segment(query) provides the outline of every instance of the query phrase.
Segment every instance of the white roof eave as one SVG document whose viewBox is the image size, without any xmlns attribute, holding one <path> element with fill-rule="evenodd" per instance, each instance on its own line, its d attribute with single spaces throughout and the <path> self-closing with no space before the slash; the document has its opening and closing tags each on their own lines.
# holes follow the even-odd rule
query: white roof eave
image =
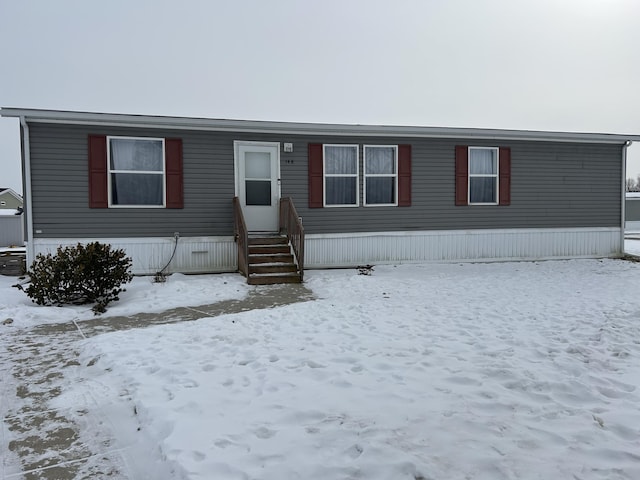
<svg viewBox="0 0 640 480">
<path fill-rule="evenodd" d="M 27 123 L 50 123 L 128 127 L 215 131 L 323 136 L 407 137 L 408 138 L 450 138 L 496 140 L 525 140 L 594 143 L 604 143 L 623 144 L 629 141 L 640 141 L 640 135 L 631 135 L 596 133 L 552 132 L 539 131 L 444 127 L 364 125 L 284 122 L 177 117 L 47 110 L 4 107 L 0 109 L 0 117 L 23 117 Z"/>
</svg>

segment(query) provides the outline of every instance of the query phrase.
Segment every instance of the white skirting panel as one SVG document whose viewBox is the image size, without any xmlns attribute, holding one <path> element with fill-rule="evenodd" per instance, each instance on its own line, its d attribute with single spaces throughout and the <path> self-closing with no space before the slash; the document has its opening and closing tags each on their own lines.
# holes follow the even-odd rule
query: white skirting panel
<svg viewBox="0 0 640 480">
<path fill-rule="evenodd" d="M 469 261 L 522 260 L 589 257 L 595 258 L 621 255 L 621 228 L 589 228 L 472 230 L 458 231 L 426 231 L 309 235 L 305 236 L 305 268 L 343 267 L 367 264 L 404 263 L 434 261 Z"/>
<path fill-rule="evenodd" d="M 424 231 L 305 235 L 305 268 L 346 267 L 369 264 L 415 263 L 433 261 L 469 261 L 522 260 L 589 257 L 593 258 L 621 256 L 621 228 L 596 228 L 471 230 L 459 231 Z M 180 237 L 174 258 L 164 272 L 199 273 L 228 272 L 237 270 L 237 248 L 233 237 Z M 174 246 L 174 238 L 153 237 L 149 238 L 53 239 L 36 239 L 34 245 L 35 253 L 54 253 L 59 245 L 72 245 L 94 241 L 111 244 L 113 248 L 122 248 L 133 260 L 133 273 L 138 274 L 154 274 L 164 267 L 171 257 Z M 27 259 L 29 264 L 34 259 Z"/>
<path fill-rule="evenodd" d="M 201 273 L 228 272 L 237 270 L 237 248 L 233 237 L 179 237 L 176 253 L 164 273 Z M 174 238 L 160 237 L 150 238 L 110 238 L 80 239 L 35 239 L 34 245 L 35 255 L 39 253 L 45 254 L 50 253 L 54 254 L 59 246 L 75 245 L 79 242 L 84 244 L 96 241 L 109 244 L 115 249 L 124 249 L 127 255 L 132 258 L 133 262 L 132 270 L 135 275 L 154 274 L 163 268 L 169 261 L 174 250 L 175 242 Z M 34 259 L 27 259 L 29 265 Z"/>
</svg>

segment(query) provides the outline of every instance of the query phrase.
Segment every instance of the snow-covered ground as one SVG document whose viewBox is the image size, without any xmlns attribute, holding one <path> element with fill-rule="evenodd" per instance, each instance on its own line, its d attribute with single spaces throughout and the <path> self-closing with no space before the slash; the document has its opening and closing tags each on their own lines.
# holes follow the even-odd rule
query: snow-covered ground
<svg viewBox="0 0 640 480">
<path fill-rule="evenodd" d="M 635 255 L 640 256 L 640 231 L 638 234 L 634 234 L 632 238 L 625 238 L 625 252 Z"/>
<path fill-rule="evenodd" d="M 529 479 L 639 479 L 640 470 L 640 263 L 615 260 L 578 260 L 531 263 L 443 264 L 376 267 L 370 277 L 353 270 L 309 271 L 306 284 L 318 296 L 315 301 L 176 324 L 129 330 L 95 336 L 79 343 L 81 367 L 66 373 L 68 386 L 52 408 L 72 405 L 89 391 L 109 416 L 117 446 L 138 445 L 137 461 L 151 471 L 164 459 L 177 463 L 189 479 Z M 203 277 L 176 276 L 162 286 L 139 278 L 110 314 L 205 302 Z M 48 313 L 60 320 L 79 315 L 78 309 L 40 308 L 2 289 L 0 319 L 11 316 L 19 323 L 42 321 Z M 228 276 L 229 293 L 245 293 L 240 276 Z M 89 432 L 81 432 L 87 442 L 96 441 Z"/>
<path fill-rule="evenodd" d="M 233 274 L 207 275 L 190 276 L 181 274 L 174 274 L 166 278 L 166 283 L 154 283 L 152 276 L 136 277 L 123 287 L 127 290 L 119 295 L 120 300 L 109 304 L 105 316 L 125 316 L 144 312 L 153 313 L 160 312 L 179 306 L 190 306 L 210 304 L 225 300 L 242 299 L 248 294 L 249 287 L 241 276 Z M 50 306 L 36 306 L 26 294 L 11 286 L 21 282 L 18 277 L 0 276 L 0 321 L 11 318 L 15 327 L 28 327 L 46 323 L 56 323 L 90 319 L 95 316 L 91 309 L 92 305 L 56 307 Z"/>
</svg>

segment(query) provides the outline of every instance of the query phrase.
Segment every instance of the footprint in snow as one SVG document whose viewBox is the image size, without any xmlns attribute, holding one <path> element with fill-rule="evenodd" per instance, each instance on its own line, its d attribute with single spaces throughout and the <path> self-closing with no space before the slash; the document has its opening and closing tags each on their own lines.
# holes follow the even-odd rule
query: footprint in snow
<svg viewBox="0 0 640 480">
<path fill-rule="evenodd" d="M 308 360 L 304 363 L 311 368 L 325 368 L 325 365 L 320 364 L 312 360 Z"/>
<path fill-rule="evenodd" d="M 614 380 L 615 379 L 606 378 L 605 380 L 614 386 L 625 392 L 629 393 L 634 391 L 636 390 L 636 386 Z"/>
<path fill-rule="evenodd" d="M 353 385 L 349 382 L 343 379 L 332 380 L 331 383 L 332 385 L 343 388 L 348 388 L 352 386 Z"/>
<path fill-rule="evenodd" d="M 215 441 L 214 440 L 214 445 L 219 448 L 223 448 L 223 449 L 233 445 L 234 443 L 229 440 L 225 439 L 219 439 Z"/>
<path fill-rule="evenodd" d="M 597 386 L 596 389 L 600 394 L 608 398 L 617 399 L 615 398 L 620 398 L 624 396 L 630 392 L 616 390 L 611 388 L 601 387 Z"/>
<path fill-rule="evenodd" d="M 469 377 L 461 376 L 453 376 L 445 378 L 445 380 L 451 383 L 459 385 L 481 385 L 481 383 L 475 379 Z"/>
<path fill-rule="evenodd" d="M 163 389 L 165 392 L 169 401 L 172 401 L 175 397 L 174 393 L 169 389 L 167 387 L 163 387 Z"/>
<path fill-rule="evenodd" d="M 273 430 L 269 429 L 265 427 L 261 427 L 254 431 L 254 433 L 258 438 L 263 439 L 267 439 L 273 437 L 277 432 Z"/>
<path fill-rule="evenodd" d="M 351 458 L 354 459 L 358 458 L 363 452 L 364 451 L 363 447 L 357 444 L 354 444 L 345 451 L 345 454 Z"/>
<path fill-rule="evenodd" d="M 199 451 L 193 451 L 192 454 L 194 460 L 200 462 L 206 459 L 206 455 L 203 453 Z"/>
<path fill-rule="evenodd" d="M 240 448 L 248 452 L 251 450 L 249 446 L 229 439 L 221 438 L 214 441 L 214 445 L 219 448 L 224 449 L 229 447 L 233 447 Z"/>
</svg>

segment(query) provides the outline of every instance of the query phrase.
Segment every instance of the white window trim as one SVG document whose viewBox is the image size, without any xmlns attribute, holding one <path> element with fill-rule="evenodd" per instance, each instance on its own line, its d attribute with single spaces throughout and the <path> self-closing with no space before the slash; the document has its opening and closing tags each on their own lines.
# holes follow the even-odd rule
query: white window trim
<svg viewBox="0 0 640 480">
<path fill-rule="evenodd" d="M 364 145 L 363 150 L 363 206 L 374 207 L 398 206 L 398 145 Z M 368 148 L 374 149 L 377 148 L 394 148 L 394 174 L 367 174 L 366 164 L 367 158 L 366 152 Z M 373 178 L 378 177 L 385 178 L 394 177 L 394 202 L 385 204 L 379 203 L 367 203 L 366 188 L 367 190 L 367 178 Z"/>
<path fill-rule="evenodd" d="M 117 136 L 107 136 L 107 176 L 108 208 L 143 208 L 147 209 L 166 208 L 166 161 L 165 138 L 147 137 Z M 162 205 L 118 205 L 112 203 L 111 173 L 130 173 L 153 174 L 162 175 L 162 186 L 163 190 L 162 201 Z M 160 141 L 162 144 L 162 172 L 155 171 L 111 170 L 111 152 L 110 154 L 111 139 L 141 140 L 150 141 Z"/>
<path fill-rule="evenodd" d="M 360 173 L 359 168 L 360 163 L 359 148 L 359 144 L 323 144 L 323 207 L 328 208 L 348 208 L 359 207 L 360 203 L 359 180 Z M 326 147 L 350 147 L 356 149 L 356 174 L 326 174 Z M 342 178 L 347 177 L 356 177 L 356 190 L 355 194 L 356 202 L 353 204 L 326 204 L 326 177 L 338 177 Z"/>
<path fill-rule="evenodd" d="M 498 147 L 484 147 L 468 146 L 467 163 L 467 186 L 468 188 L 467 193 L 468 205 L 499 205 L 499 168 L 500 164 L 499 149 Z M 488 177 L 495 178 L 496 191 L 495 202 L 471 202 L 470 194 L 471 180 L 472 177 Z M 496 165 L 496 174 L 471 174 L 471 150 L 490 150 L 495 151 Z"/>
</svg>

